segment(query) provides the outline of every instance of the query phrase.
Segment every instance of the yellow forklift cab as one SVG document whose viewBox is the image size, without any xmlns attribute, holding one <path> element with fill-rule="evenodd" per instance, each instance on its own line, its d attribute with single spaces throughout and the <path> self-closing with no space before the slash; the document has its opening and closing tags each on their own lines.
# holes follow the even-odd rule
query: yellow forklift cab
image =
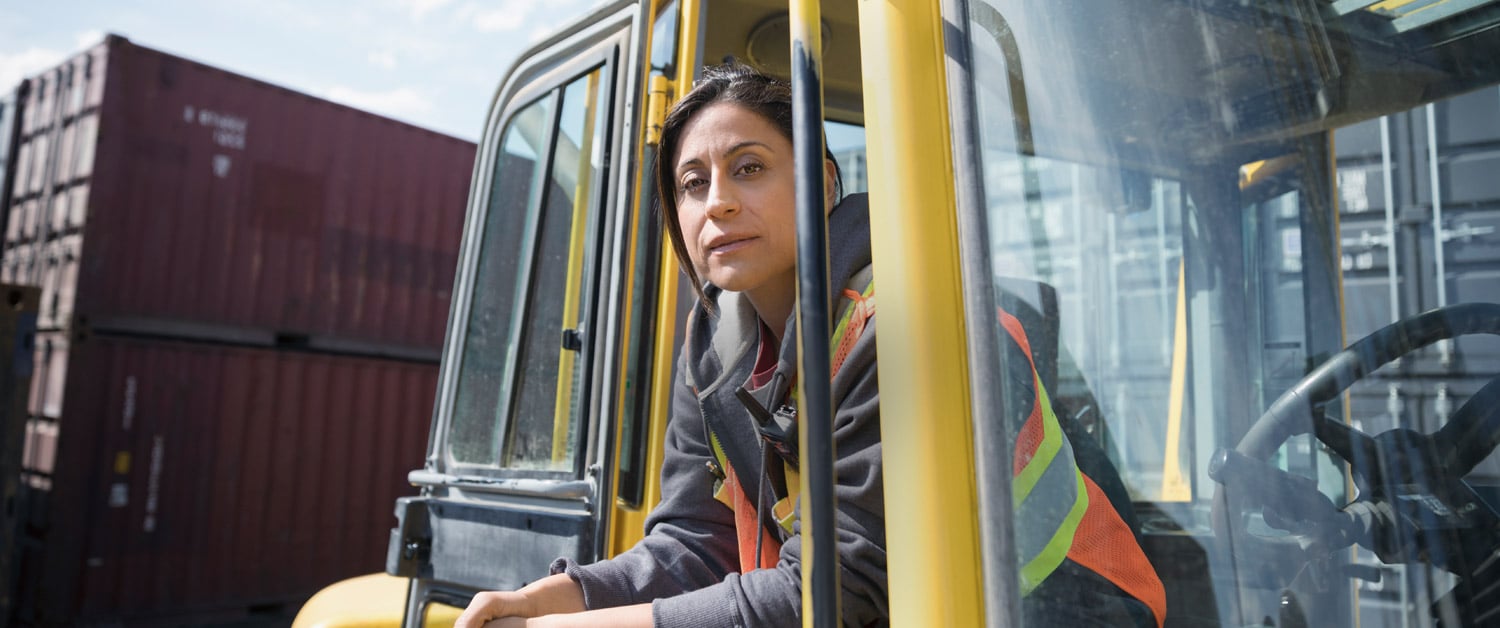
<svg viewBox="0 0 1500 628">
<path fill-rule="evenodd" d="M 676 0 L 608 3 L 529 51 L 501 81 L 478 154 L 427 462 L 409 477 L 421 494 L 398 502 L 386 571 L 407 580 L 405 626 L 488 589 L 513 589 L 545 575 L 553 559 L 604 560 L 639 540 L 657 491 L 672 372 L 689 299 L 654 217 L 650 168 L 661 115 L 703 66 L 732 56 L 801 82 L 791 42 L 821 50 L 825 131 L 853 190 L 869 190 L 880 335 L 878 339 L 891 623 L 899 625 L 1037 625 L 1122 619 L 1099 609 L 1132 575 L 1088 579 L 1112 567 L 1078 518 L 1035 507 L 1036 451 L 1060 457 L 1099 488 L 1069 497 L 1068 512 L 1105 506 L 1126 522 L 1164 590 L 1165 612 L 1143 621 L 1168 626 L 1467 626 L 1500 623 L 1500 344 L 1500 1 L 1486 0 L 928 0 L 828 0 L 816 11 L 771 0 Z M 1021 433 L 1038 391 L 1057 421 L 1034 443 Z M 308 604 L 300 624 L 339 626 L 337 607 Z M 1011 318 L 1032 341 L 1024 364 L 1007 348 Z M 810 14 L 819 28 L 792 34 Z M 808 622 L 836 623 L 821 609 Z"/>
</svg>

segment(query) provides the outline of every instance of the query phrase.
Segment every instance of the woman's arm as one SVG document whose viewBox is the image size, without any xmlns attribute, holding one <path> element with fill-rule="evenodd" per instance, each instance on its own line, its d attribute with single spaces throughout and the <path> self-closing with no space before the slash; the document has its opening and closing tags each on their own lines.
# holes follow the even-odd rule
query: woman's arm
<svg viewBox="0 0 1500 628">
<path fill-rule="evenodd" d="M 569 614 L 551 615 L 527 619 L 509 618 L 488 623 L 484 628 L 651 628 L 653 621 L 651 604 L 644 603 L 629 606 L 617 607 Z"/>
<path fill-rule="evenodd" d="M 455 623 L 455 628 L 479 628 L 492 620 L 507 618 L 531 618 L 555 614 L 577 613 L 585 609 L 582 589 L 573 579 L 565 575 L 557 574 L 534 582 L 516 591 L 490 591 L 477 594 Z"/>
</svg>

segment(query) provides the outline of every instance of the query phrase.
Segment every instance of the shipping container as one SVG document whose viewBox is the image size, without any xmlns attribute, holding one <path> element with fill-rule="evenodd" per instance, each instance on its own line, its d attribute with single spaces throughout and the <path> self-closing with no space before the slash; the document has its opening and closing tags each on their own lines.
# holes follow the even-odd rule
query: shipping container
<svg viewBox="0 0 1500 628">
<path fill-rule="evenodd" d="M 31 422 L 25 453 L 27 498 L 47 506 L 32 509 L 19 571 L 16 622 L 22 625 L 137 624 L 185 625 L 284 618 L 327 582 L 381 569 L 394 498 L 412 493 L 405 472 L 422 464 L 437 370 L 425 363 L 189 342 L 38 332 Z"/>
<path fill-rule="evenodd" d="M 475 144 L 143 47 L 110 35 L 103 42 L 30 79 L 16 96 L 18 131 L 7 203 L 1 281 L 43 286 L 41 329 L 64 330 L 79 324 L 95 330 L 161 337 L 189 337 L 256 345 L 286 345 L 361 354 L 435 359 L 442 340 Z"/>
<path fill-rule="evenodd" d="M 4 523 L 17 531 L 0 569 L 1 625 L 184 625 L 283 619 L 329 581 L 380 569 L 395 498 L 412 492 L 404 471 L 421 466 L 475 145 L 107 36 L 101 43 L 28 80 L 0 100 L 0 216 L 4 219 L 0 282 L 37 286 L 29 398 L 5 425 L 21 469 Z"/>
<path fill-rule="evenodd" d="M 1347 127 L 1335 136 L 1344 296 L 1347 334 L 1352 341 L 1398 319 L 1447 305 L 1471 302 L 1500 302 L 1500 148 L 1500 90 L 1488 88 Z M 1351 414 L 1368 434 L 1404 427 L 1431 434 L 1500 370 L 1500 337 L 1478 333 L 1438 343 L 1410 353 L 1378 376 L 1366 378 L 1350 387 Z M 1360 620 L 1364 625 L 1403 625 L 1406 606 L 1433 590 L 1443 591 L 1451 575 L 1422 566 L 1386 565 L 1365 551 L 1359 559 L 1381 574 L 1380 582 L 1361 583 Z M 1468 476 L 1478 486 L 1493 485 L 1500 476 L 1500 457 L 1492 455 Z"/>
</svg>

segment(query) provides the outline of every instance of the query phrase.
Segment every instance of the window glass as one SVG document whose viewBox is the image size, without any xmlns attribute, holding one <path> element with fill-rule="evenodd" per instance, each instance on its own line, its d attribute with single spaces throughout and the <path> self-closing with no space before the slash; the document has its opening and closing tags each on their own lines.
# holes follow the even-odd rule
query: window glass
<svg viewBox="0 0 1500 628">
<path fill-rule="evenodd" d="M 521 252 L 528 221 L 535 221 L 535 207 L 540 201 L 540 178 L 544 174 L 538 163 L 544 151 L 553 98 L 547 97 L 529 105 L 514 116 L 503 133 L 494 168 L 467 323 L 449 438 L 450 455 L 460 463 L 495 464 L 499 462 L 500 440 L 496 430 L 503 412 L 506 365 L 512 356 L 509 344 L 517 274 L 520 270 Z"/>
<path fill-rule="evenodd" d="M 517 386 L 518 398 L 510 428 L 504 465 L 515 468 L 560 471 L 572 468 L 583 421 L 584 370 L 579 359 L 588 331 L 583 324 L 589 287 L 585 271 L 594 247 L 588 246 L 587 237 L 597 194 L 603 159 L 608 90 L 603 88 L 603 69 L 578 78 L 563 89 L 558 134 L 553 150 L 532 269 L 531 290 L 521 331 Z"/>
<path fill-rule="evenodd" d="M 840 168 L 844 193 L 862 193 L 868 190 L 865 131 L 863 127 L 831 120 L 826 120 L 825 125 L 825 139 L 827 147 L 833 154 Z"/>
<path fill-rule="evenodd" d="M 1001 345 L 994 353 L 1010 383 L 1035 394 L 1011 396 L 985 429 L 1001 430 L 1014 441 L 1014 538 L 985 540 L 1016 547 L 1027 624 L 1086 619 L 1130 626 L 1144 607 L 1139 591 L 1142 564 L 1163 582 L 1167 625 L 1476 626 L 1500 613 L 1500 600 L 1488 593 L 1500 574 L 1499 533 L 1500 363 L 1500 152 L 1500 64 L 1497 15 L 1472 3 L 1411 3 L 1067 0 L 1042 4 L 1008 0 L 970 2 L 968 24 L 978 149 L 991 274 L 970 280 L 975 294 L 995 294 Z M 1118 516 L 1146 563 L 1099 550 L 1099 531 L 1073 514 Z M 1058 451 L 1041 434 L 1065 435 Z M 1053 477 L 1088 479 L 1078 489 Z"/>
</svg>

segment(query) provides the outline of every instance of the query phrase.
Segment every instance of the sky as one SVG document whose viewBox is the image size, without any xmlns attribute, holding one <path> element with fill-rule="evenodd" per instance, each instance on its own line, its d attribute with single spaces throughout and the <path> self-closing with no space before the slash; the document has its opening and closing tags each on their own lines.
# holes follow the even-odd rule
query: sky
<svg viewBox="0 0 1500 628">
<path fill-rule="evenodd" d="M 129 3 L 89 0 L 74 2 L 6 2 L 0 5 L 0 91 L 10 91 L 24 78 L 48 68 L 113 33 L 144 46 L 476 142 L 489 104 L 503 75 L 523 51 L 555 29 L 584 15 L 601 0 L 371 0 L 360 2 L 332 2 L 328 0 L 153 0 Z"/>
</svg>

